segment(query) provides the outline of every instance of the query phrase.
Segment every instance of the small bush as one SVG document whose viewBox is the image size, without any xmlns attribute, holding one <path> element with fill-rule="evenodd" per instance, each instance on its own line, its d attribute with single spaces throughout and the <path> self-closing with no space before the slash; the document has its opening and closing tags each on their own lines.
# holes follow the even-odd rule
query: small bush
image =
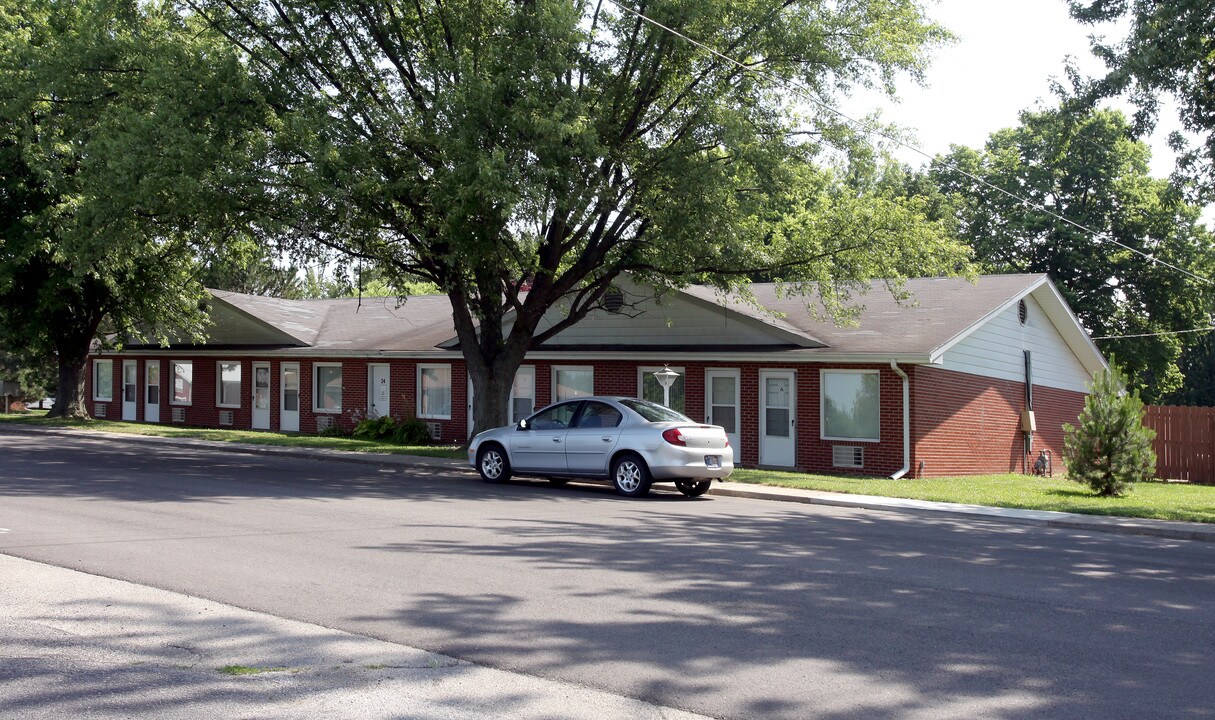
<svg viewBox="0 0 1215 720">
<path fill-rule="evenodd" d="M 413 446 L 430 444 L 431 438 L 428 426 L 423 422 L 415 418 L 410 418 L 399 421 L 390 416 L 382 416 L 378 418 L 371 418 L 360 421 L 356 426 L 353 433 L 353 437 L 365 440 L 387 442 L 395 444 Z"/>
<path fill-rule="evenodd" d="M 1125 379 L 1112 364 L 1109 370 L 1098 375 L 1093 382 L 1077 427 L 1065 423 L 1064 455 L 1068 465 L 1068 474 L 1073 480 L 1087 485 L 1099 496 L 1121 496 L 1130 491 L 1131 483 L 1153 479 L 1157 458 L 1151 446 L 1156 432 L 1143 425 L 1144 406 L 1137 393 L 1127 393 Z"/>
</svg>

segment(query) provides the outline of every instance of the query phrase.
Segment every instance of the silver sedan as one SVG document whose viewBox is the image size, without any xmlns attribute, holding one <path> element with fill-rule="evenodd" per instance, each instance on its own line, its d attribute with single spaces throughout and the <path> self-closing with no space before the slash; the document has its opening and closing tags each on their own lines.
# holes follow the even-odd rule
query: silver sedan
<svg viewBox="0 0 1215 720">
<path fill-rule="evenodd" d="M 560 484 L 572 478 L 609 479 L 620 494 L 631 497 L 645 496 L 654 481 L 673 481 L 680 492 L 692 498 L 708 491 L 712 480 L 728 477 L 733 469 L 733 453 L 723 427 L 698 423 L 670 409 L 644 400 L 619 397 L 587 397 L 556 403 L 513 425 L 488 430 L 475 436 L 468 447 L 468 460 L 486 482 L 506 482 L 513 474 L 544 477 Z"/>
</svg>

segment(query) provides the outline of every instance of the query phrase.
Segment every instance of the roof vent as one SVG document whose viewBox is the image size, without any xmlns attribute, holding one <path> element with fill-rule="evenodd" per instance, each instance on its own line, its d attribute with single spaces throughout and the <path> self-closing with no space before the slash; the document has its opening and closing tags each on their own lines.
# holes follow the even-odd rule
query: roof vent
<svg viewBox="0 0 1215 720">
<path fill-rule="evenodd" d="M 624 294 L 622 290 L 616 287 L 612 286 L 607 291 L 604 296 L 603 303 L 604 308 L 609 312 L 614 313 L 619 313 L 624 305 Z"/>
<path fill-rule="evenodd" d="M 1024 299 L 1019 301 L 1018 312 L 1019 321 L 1022 326 L 1026 324 L 1028 314 L 1027 305 Z"/>
</svg>

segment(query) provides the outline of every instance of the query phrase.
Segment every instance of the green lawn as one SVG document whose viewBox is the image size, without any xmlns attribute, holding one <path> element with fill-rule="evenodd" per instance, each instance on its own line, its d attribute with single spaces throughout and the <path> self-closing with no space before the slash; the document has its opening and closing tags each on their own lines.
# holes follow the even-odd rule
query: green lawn
<svg viewBox="0 0 1215 720">
<path fill-rule="evenodd" d="M 381 442 L 361 440 L 348 437 L 330 437 L 246 430 L 223 430 L 101 420 L 78 421 L 46 418 L 44 412 L 32 411 L 24 414 L 0 415 L 0 422 L 10 422 L 28 425 L 63 427 L 74 427 L 97 431 L 153 436 L 203 439 L 208 440 L 285 447 L 321 448 L 357 452 L 369 452 L 463 459 L 467 456 L 461 447 L 450 445 L 422 446 L 404 446 Z"/>
<path fill-rule="evenodd" d="M 1139 483 L 1125 498 L 1099 498 L 1086 488 L 1063 477 L 1045 478 L 1008 474 L 926 479 L 891 480 L 884 478 L 811 475 L 739 468 L 729 479 L 738 482 L 857 494 L 1015 508 L 1215 523 L 1215 487 L 1174 483 Z M 92 430 L 133 434 L 181 437 L 288 447 L 323 448 L 348 451 L 405 454 L 464 459 L 464 450 L 457 446 L 432 446 L 406 447 L 341 437 L 325 437 L 264 432 L 191 428 L 97 420 L 85 422 L 45 419 L 45 413 L 37 412 L 0 416 L 0 422 L 63 427 L 86 427 Z"/>
</svg>

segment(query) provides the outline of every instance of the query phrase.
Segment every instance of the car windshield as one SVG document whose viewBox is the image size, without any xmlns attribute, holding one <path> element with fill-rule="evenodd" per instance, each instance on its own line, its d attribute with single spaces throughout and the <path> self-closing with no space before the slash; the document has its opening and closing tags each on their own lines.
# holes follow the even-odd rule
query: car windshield
<svg viewBox="0 0 1215 720">
<path fill-rule="evenodd" d="M 620 404 L 638 414 L 650 422 L 677 422 L 692 423 L 691 419 L 669 408 L 644 400 L 625 399 L 620 400 Z"/>
</svg>

